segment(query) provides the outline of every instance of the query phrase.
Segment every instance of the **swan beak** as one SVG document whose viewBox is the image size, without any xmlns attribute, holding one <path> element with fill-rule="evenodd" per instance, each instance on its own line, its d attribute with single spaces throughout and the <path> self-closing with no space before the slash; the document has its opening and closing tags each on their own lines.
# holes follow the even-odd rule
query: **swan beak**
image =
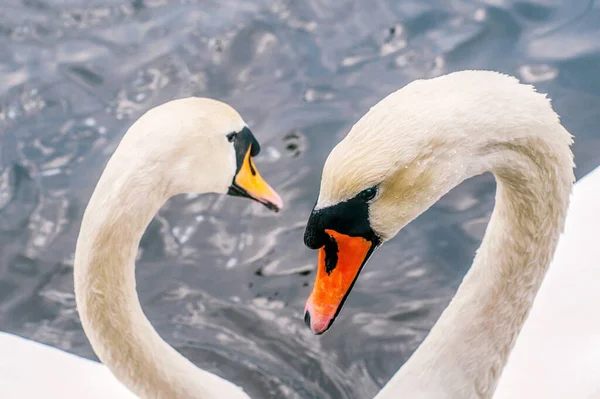
<svg viewBox="0 0 600 399">
<path fill-rule="evenodd" d="M 245 197 L 253 199 L 266 206 L 267 208 L 276 212 L 283 208 L 283 201 L 276 191 L 267 184 L 253 164 L 251 156 L 251 149 L 248 148 L 242 164 L 235 176 L 228 192 L 229 195 Z"/>
<path fill-rule="evenodd" d="M 362 268 L 367 261 L 374 249 L 373 242 L 359 236 L 348 236 L 326 228 L 325 233 L 329 236 L 330 240 L 318 250 L 318 263 L 316 277 L 313 289 L 306 303 L 304 321 L 314 334 L 320 335 L 329 329 L 341 309 L 346 298 L 350 292 Z"/>
</svg>

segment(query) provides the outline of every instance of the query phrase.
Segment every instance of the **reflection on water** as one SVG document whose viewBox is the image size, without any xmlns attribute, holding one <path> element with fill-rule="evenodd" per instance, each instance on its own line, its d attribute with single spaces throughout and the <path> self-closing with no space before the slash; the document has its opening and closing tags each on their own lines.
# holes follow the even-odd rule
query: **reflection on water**
<svg viewBox="0 0 600 399">
<path fill-rule="evenodd" d="M 86 356 L 95 357 L 79 325 L 72 289 L 72 258 L 81 215 L 104 165 L 128 126 L 147 109 L 171 99 L 191 95 L 214 97 L 236 106 L 265 148 L 257 162 L 263 175 L 283 196 L 287 208 L 278 215 L 246 200 L 208 195 L 177 196 L 166 204 L 142 238 L 137 282 L 145 311 L 164 338 L 200 366 L 241 384 L 255 398 L 370 398 L 413 351 L 444 308 L 471 262 L 493 205 L 494 182 L 489 175 L 476 178 L 457 188 L 380 250 L 363 273 L 335 327 L 322 337 L 314 337 L 302 324 L 301 313 L 312 282 L 316 255 L 302 246 L 303 226 L 317 196 L 321 166 L 331 148 L 363 113 L 385 95 L 412 80 L 468 68 L 491 68 L 515 75 L 549 93 L 566 126 L 576 135 L 575 150 L 579 177 L 600 162 L 599 108 L 600 104 L 600 6 L 588 1 L 420 1 L 195 1 L 137 0 L 127 3 L 120 1 L 3 0 L 0 10 L 0 260 L 0 328 Z"/>
</svg>

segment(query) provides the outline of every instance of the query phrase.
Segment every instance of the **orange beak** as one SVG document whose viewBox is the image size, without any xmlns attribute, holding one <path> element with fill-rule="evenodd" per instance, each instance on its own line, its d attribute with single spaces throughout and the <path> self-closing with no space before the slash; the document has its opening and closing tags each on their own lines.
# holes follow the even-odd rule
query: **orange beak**
<svg viewBox="0 0 600 399">
<path fill-rule="evenodd" d="M 362 237 L 355 237 L 342 234 L 326 228 L 325 232 L 331 239 L 330 243 L 319 249 L 318 262 L 315 284 L 305 306 L 305 323 L 316 334 L 322 334 L 330 327 L 342 307 L 345 300 L 352 288 L 361 270 L 374 248 L 372 242 Z"/>
<path fill-rule="evenodd" d="M 274 189 L 270 187 L 260 175 L 252 162 L 251 153 L 251 148 L 248 148 L 242 164 L 234 179 L 229 191 L 229 195 L 248 197 L 261 203 L 271 210 L 278 211 L 283 208 L 283 202 L 281 198 Z"/>
</svg>

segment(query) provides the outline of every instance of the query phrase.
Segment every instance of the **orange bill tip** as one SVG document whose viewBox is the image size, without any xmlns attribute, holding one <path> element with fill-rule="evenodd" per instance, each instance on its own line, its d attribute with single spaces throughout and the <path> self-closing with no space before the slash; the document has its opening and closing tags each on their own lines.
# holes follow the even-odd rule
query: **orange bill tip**
<svg viewBox="0 0 600 399">
<path fill-rule="evenodd" d="M 352 287 L 362 267 L 371 253 L 373 242 L 359 236 L 354 237 L 342 234 L 326 228 L 325 232 L 331 238 L 331 242 L 318 250 L 318 266 L 314 285 L 305 307 L 305 323 L 316 334 L 321 334 L 329 328 L 335 319 Z"/>
<path fill-rule="evenodd" d="M 235 186 L 242 189 L 250 197 L 266 206 L 271 210 L 280 211 L 283 207 L 283 201 L 279 195 L 260 175 L 258 171 L 255 167 L 252 161 L 250 148 L 249 148 L 244 158 L 243 164 L 234 179 Z"/>
</svg>

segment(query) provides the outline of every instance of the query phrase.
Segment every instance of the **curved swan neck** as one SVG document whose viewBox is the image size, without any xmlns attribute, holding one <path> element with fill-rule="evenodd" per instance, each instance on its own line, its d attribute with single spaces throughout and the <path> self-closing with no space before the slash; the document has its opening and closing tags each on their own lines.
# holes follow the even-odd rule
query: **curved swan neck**
<svg viewBox="0 0 600 399">
<path fill-rule="evenodd" d="M 572 154 L 566 144 L 552 138 L 558 127 L 565 136 L 569 134 L 556 123 L 546 140 L 541 135 L 503 141 L 491 142 L 479 149 L 478 160 L 495 175 L 497 183 L 496 204 L 484 237 L 473 264 L 451 302 L 421 345 L 378 395 L 377 399 L 395 398 L 407 394 L 414 398 L 488 398 L 492 396 L 509 354 L 532 305 L 536 294 L 551 260 L 564 224 L 573 178 Z"/>
<path fill-rule="evenodd" d="M 225 384 L 228 393 L 233 392 L 233 385 L 217 376 L 196 367 L 163 340 L 154 329 L 143 313 L 136 291 L 135 274 L 135 262 L 138 246 L 144 231 L 154 215 L 171 195 L 169 180 L 152 171 L 154 169 L 131 158 L 125 162 L 118 149 L 104 172 L 94 192 L 84 215 L 76 249 L 74 270 L 76 301 L 86 335 L 99 358 L 121 382 L 141 398 L 164 399 L 217 399 Z M 247 398 L 240 389 L 240 398 Z"/>
</svg>

